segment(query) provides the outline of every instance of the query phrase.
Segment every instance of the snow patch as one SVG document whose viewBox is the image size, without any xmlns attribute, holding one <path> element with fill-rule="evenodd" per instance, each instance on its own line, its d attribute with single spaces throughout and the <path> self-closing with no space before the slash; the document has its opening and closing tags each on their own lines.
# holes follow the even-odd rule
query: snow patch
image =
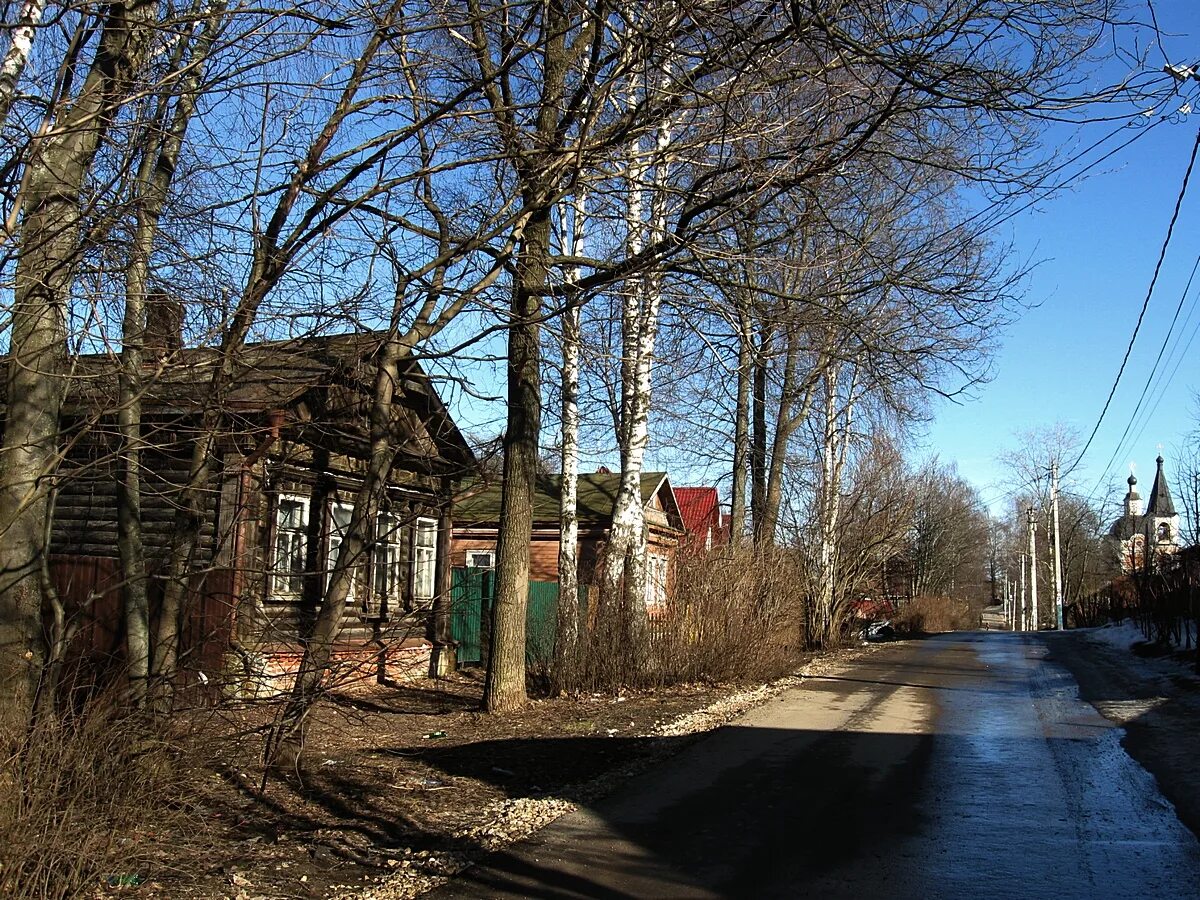
<svg viewBox="0 0 1200 900">
<path fill-rule="evenodd" d="M 1088 639 L 1095 642 L 1109 645 L 1118 649 L 1128 650 L 1136 643 L 1144 642 L 1145 638 L 1141 631 L 1132 620 L 1124 620 L 1118 623 L 1111 623 L 1107 625 L 1091 629 L 1085 629 Z"/>
<path fill-rule="evenodd" d="M 1088 629 L 1079 629 L 1090 642 L 1113 648 L 1121 652 L 1126 658 L 1123 664 L 1126 669 L 1136 673 L 1141 682 L 1158 685 L 1163 690 L 1163 679 L 1184 679 L 1190 682 L 1197 680 L 1193 666 L 1178 659 L 1162 657 L 1144 657 L 1132 652 L 1132 646 L 1146 642 L 1145 636 L 1132 620 L 1124 620 L 1121 622 Z M 1152 703 L 1162 698 L 1152 698 L 1143 702 Z"/>
</svg>

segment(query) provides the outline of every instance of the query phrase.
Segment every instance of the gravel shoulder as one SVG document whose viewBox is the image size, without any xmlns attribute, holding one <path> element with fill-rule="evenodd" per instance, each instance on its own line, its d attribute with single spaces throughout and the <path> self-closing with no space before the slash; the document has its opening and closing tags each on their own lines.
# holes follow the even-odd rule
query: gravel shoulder
<svg viewBox="0 0 1200 900">
<path fill-rule="evenodd" d="M 207 775 L 194 801 L 207 827 L 193 836 L 159 835 L 163 866 L 136 890 L 140 897 L 249 900 L 326 898 L 380 900 L 414 897 L 461 871 L 481 855 L 519 840 L 687 746 L 693 737 L 718 727 L 808 677 L 876 648 L 861 646 L 811 660 L 796 673 L 762 686 L 692 685 L 649 692 L 536 701 L 518 713 L 498 717 L 477 712 L 483 677 L 469 671 L 444 680 L 388 686 L 366 684 L 337 692 L 315 714 L 303 771 L 260 789 L 262 732 L 271 719 L 269 707 L 207 712 L 203 727 L 213 732 Z"/>
<path fill-rule="evenodd" d="M 1200 733 L 1200 680 L 1193 668 L 1178 655 L 1161 653 L 1146 643 L 1121 639 L 1125 636 L 1116 629 L 1098 628 L 1040 635 L 1051 651 L 1050 659 L 1068 669 L 1078 682 L 1081 698 L 1092 704 L 1104 717 L 1124 728 L 1123 748 L 1155 777 L 1162 793 L 1175 807 L 1179 819 L 1200 838 Z"/>
</svg>

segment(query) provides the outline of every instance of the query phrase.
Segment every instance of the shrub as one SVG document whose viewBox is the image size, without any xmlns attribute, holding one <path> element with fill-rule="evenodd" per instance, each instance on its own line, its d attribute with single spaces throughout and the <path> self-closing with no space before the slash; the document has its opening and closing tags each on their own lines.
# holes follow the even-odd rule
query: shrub
<svg viewBox="0 0 1200 900">
<path fill-rule="evenodd" d="M 793 555 L 784 550 L 755 551 L 750 548 L 723 548 L 705 557 L 678 560 L 668 607 L 647 617 L 645 633 L 635 639 L 623 632 L 622 616 L 597 615 L 586 637 L 585 687 L 594 690 L 609 690 L 630 685 L 655 686 L 697 682 L 762 681 L 791 671 L 797 666 L 802 646 L 803 582 Z"/>
<path fill-rule="evenodd" d="M 978 622 L 967 601 L 953 598 L 938 596 L 919 596 L 902 605 L 892 622 L 899 632 L 909 634 L 934 633 L 974 629 Z"/>
<path fill-rule="evenodd" d="M 98 699 L 70 718 L 42 722 L 18 740 L 11 736 L 3 746 L 3 770 L 0 774 L 0 895 L 9 898 L 69 898 L 91 896 L 101 884 L 136 884 L 150 876 L 163 862 L 152 836 L 169 831 L 181 834 L 184 819 L 194 836 L 199 818 L 190 814 L 186 805 L 195 769 L 181 752 L 179 744 L 153 728 L 142 718 Z"/>
</svg>

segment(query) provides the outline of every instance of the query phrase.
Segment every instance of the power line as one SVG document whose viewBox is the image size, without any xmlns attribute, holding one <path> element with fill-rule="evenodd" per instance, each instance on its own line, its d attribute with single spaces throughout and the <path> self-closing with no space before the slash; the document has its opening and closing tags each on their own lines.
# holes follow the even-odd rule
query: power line
<svg viewBox="0 0 1200 900">
<path fill-rule="evenodd" d="M 1161 392 L 1166 386 L 1162 380 L 1163 373 L 1158 368 L 1170 343 L 1181 313 L 1185 305 L 1195 277 L 1200 267 L 1200 258 L 1198 256 L 1181 295 L 1170 325 L 1148 374 L 1144 385 L 1115 450 L 1105 467 L 1101 476 L 1101 482 L 1108 476 L 1114 462 L 1128 447 L 1126 440 L 1141 418 L 1143 430 L 1148 417 L 1142 417 L 1144 404 L 1153 384 L 1157 383 L 1155 393 L 1161 397 Z M 1133 441 L 1141 435 L 1140 429 Z"/>
<path fill-rule="evenodd" d="M 1186 171 L 1161 250 L 1143 303 L 1132 334 L 1112 387 L 1093 429 L 1083 448 L 1066 473 L 1068 476 L 1077 467 L 1092 444 L 1110 407 L 1129 359 L 1160 274 L 1181 209 L 1200 146 L 1200 131 L 1198 131 L 1193 146 Z"/>
</svg>

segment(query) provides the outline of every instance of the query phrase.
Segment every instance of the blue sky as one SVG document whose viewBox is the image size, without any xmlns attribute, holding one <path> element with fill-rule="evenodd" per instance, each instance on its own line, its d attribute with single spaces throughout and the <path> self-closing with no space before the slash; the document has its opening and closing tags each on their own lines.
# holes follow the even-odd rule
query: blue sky
<svg viewBox="0 0 1200 900">
<path fill-rule="evenodd" d="M 1032 267 L 1025 285 L 1026 310 L 1002 333 L 990 380 L 961 403 L 939 402 L 915 452 L 955 463 L 997 513 L 1003 512 L 1007 476 L 996 455 L 1017 442 L 1016 433 L 1063 424 L 1086 440 L 1101 413 L 1128 344 L 1154 270 L 1200 124 L 1200 83 L 1192 82 L 1188 91 L 1197 110 L 1145 128 L 1131 125 L 1073 167 L 1076 171 L 1136 135 L 1138 139 L 1062 191 L 1021 212 L 997 231 L 997 240 L 1012 242 L 1018 261 Z M 1169 462 L 1200 414 L 1193 397 L 1200 387 L 1200 274 L 1190 290 L 1175 330 L 1181 337 L 1156 370 L 1154 364 L 1200 250 L 1200 165 L 1199 161 L 1165 263 L 1118 390 L 1089 451 L 1073 474 L 1076 488 L 1104 497 L 1122 492 L 1130 461 L 1148 481 L 1160 443 Z M 1200 0 L 1159 0 L 1154 6 L 1162 32 L 1162 50 L 1150 42 L 1145 64 L 1155 71 L 1168 61 L 1189 64 L 1200 60 Z M 646 465 L 671 468 L 679 483 L 729 483 L 726 463 L 692 464 L 676 474 L 679 448 L 654 441 Z M 1048 146 L 1059 148 L 1060 159 L 1114 131 L 1121 123 L 1103 122 L 1081 128 L 1057 126 L 1048 133 Z M 454 391 L 465 425 L 481 436 L 498 432 L 502 427 L 503 404 L 472 402 Z M 475 387 L 497 397 L 503 396 L 503 365 L 480 365 Z M 1138 418 L 1122 441 L 1148 376 L 1161 371 Z M 1102 76 L 1115 81 L 1129 72 L 1130 60 L 1114 60 Z M 1156 122 L 1173 108 L 1156 110 L 1153 118 L 1141 119 L 1127 106 L 1130 121 Z M 503 351 L 498 338 L 486 346 L 498 355 Z M 1146 19 L 1144 8 L 1134 0 L 1134 12 Z M 553 428 L 547 427 L 544 444 L 553 441 Z"/>
<path fill-rule="evenodd" d="M 1007 486 L 996 453 L 1016 443 L 1015 433 L 1064 423 L 1086 440 L 1101 413 L 1132 334 L 1158 259 L 1200 123 L 1200 104 L 1196 111 L 1159 124 L 1071 187 L 1014 218 L 1004 230 L 1021 257 L 1035 264 L 1027 282 L 1026 300 L 1033 306 L 1007 329 L 994 362 L 992 381 L 976 390 L 973 402 L 938 404 L 924 442 L 928 451 L 958 463 L 960 472 L 982 489 L 986 501 L 999 506 Z M 1200 252 L 1200 166 L 1198 162 L 1159 279 L 1121 382 L 1095 439 L 1076 472 L 1079 486 L 1090 493 L 1115 453 L 1112 469 L 1099 485 L 1100 497 L 1122 488 L 1131 460 L 1143 478 L 1151 474 L 1160 443 L 1169 465 L 1173 450 L 1198 423 L 1194 394 L 1200 390 L 1200 340 L 1194 340 L 1200 320 L 1200 275 L 1192 285 L 1174 331 L 1181 336 L 1156 369 L 1154 364 Z M 1155 5 L 1170 62 L 1192 63 L 1200 58 L 1200 3 L 1183 0 Z M 1051 134 L 1054 141 L 1091 140 L 1112 125 L 1077 132 L 1060 128 Z M 1153 372 L 1155 380 L 1137 418 L 1133 419 L 1141 391 Z M 1161 67 L 1164 55 L 1155 48 L 1148 63 Z M 1132 419 L 1134 424 L 1123 442 L 1122 436 Z M 1134 135 L 1132 128 L 1117 141 Z"/>
</svg>

